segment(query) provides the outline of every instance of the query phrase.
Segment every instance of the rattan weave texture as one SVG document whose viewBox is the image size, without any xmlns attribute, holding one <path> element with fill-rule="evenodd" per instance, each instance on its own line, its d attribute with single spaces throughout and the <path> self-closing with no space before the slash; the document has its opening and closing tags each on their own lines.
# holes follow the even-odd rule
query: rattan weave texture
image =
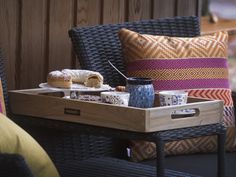
<svg viewBox="0 0 236 177">
<path fill-rule="evenodd" d="M 0 177 L 33 177 L 33 176 L 28 166 L 22 156 L 21 156 L 17 154 L 0 154 Z"/>
<path fill-rule="evenodd" d="M 7 62 L 3 59 L 6 57 L 3 57 L 3 52 L 1 48 L 0 49 L 0 76 L 2 84 L 4 97 L 6 109 L 7 114 L 9 112 L 8 109 L 8 103 L 7 84 L 6 76 L 5 67 L 5 62 Z"/>
<path fill-rule="evenodd" d="M 129 162 L 124 160 L 120 160 L 111 158 L 98 158 L 94 159 L 93 158 L 86 160 L 82 161 L 77 164 L 76 165 L 76 169 L 74 164 L 70 166 L 72 166 L 72 168 L 68 169 L 61 167 L 61 171 L 62 175 L 64 172 L 64 170 L 67 175 L 69 170 L 72 173 L 69 173 L 70 177 L 77 177 L 77 175 L 83 177 L 152 177 L 156 176 L 156 171 L 155 167 L 146 165 Z M 200 177 L 200 176 L 188 174 L 188 173 L 179 172 L 171 170 L 165 170 L 165 177 Z"/>
</svg>

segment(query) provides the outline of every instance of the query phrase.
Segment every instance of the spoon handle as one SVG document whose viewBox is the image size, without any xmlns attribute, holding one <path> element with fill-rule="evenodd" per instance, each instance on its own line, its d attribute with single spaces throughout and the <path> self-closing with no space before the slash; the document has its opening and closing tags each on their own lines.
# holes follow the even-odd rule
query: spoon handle
<svg viewBox="0 0 236 177">
<path fill-rule="evenodd" d="M 108 60 L 109 64 L 120 74 L 126 79 L 128 79 L 125 75 L 114 66 L 110 61 L 111 60 Z"/>
</svg>

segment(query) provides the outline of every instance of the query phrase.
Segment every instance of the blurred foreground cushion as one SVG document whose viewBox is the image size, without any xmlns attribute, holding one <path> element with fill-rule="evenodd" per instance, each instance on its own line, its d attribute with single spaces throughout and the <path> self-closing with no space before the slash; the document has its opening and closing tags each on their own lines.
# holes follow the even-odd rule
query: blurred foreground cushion
<svg viewBox="0 0 236 177">
<path fill-rule="evenodd" d="M 4 115 L 0 113 L 0 153 L 17 154 L 21 155 L 24 158 L 32 173 L 35 177 L 59 177 L 59 175 L 53 163 L 47 154 L 37 142 L 27 133 L 25 131 Z"/>
<path fill-rule="evenodd" d="M 121 29 L 119 32 L 119 36 L 122 46 L 123 53 L 127 69 L 127 75 L 133 77 L 149 77 L 153 79 L 153 83 L 155 91 L 168 90 L 187 90 L 190 96 L 213 99 L 224 100 L 224 115 L 223 119 L 227 129 L 226 149 L 230 151 L 235 150 L 236 144 L 236 137 L 234 111 L 228 77 L 228 65 L 227 56 L 228 34 L 225 32 L 218 32 L 211 35 L 189 38 L 179 37 L 157 36 L 142 34 L 126 29 Z M 212 152 L 216 151 L 217 145 L 216 136 L 209 136 L 198 138 L 178 141 L 167 143 L 165 148 L 166 154 L 170 155 L 175 154 L 182 154 L 202 152 Z M 132 160 L 137 161 L 143 160 L 149 158 L 154 158 L 156 154 L 155 149 L 155 144 L 142 141 L 131 141 L 131 156 Z"/>
</svg>

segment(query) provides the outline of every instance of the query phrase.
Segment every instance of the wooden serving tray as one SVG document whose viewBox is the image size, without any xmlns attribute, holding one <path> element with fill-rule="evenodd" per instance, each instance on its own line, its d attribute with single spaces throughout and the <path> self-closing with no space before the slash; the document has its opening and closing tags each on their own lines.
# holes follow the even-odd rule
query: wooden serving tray
<svg viewBox="0 0 236 177">
<path fill-rule="evenodd" d="M 65 93 L 41 88 L 36 89 L 18 90 L 9 92 L 10 100 L 10 105 L 12 113 L 19 115 L 24 115 L 38 117 L 47 119 L 62 120 L 62 121 L 75 122 L 86 124 L 106 127 L 132 131 L 141 132 L 150 132 L 180 128 L 204 125 L 222 122 L 223 112 L 223 101 L 217 100 L 211 100 L 188 97 L 188 103 L 185 105 L 175 106 L 159 107 L 158 94 L 156 94 L 155 105 L 153 108 L 142 108 L 128 107 L 103 103 L 92 102 L 75 100 L 76 99 L 67 99 L 63 98 L 64 94 Z M 171 114 L 175 111 L 179 111 L 184 109 L 191 109 L 195 110 L 195 113 L 186 115 L 178 114 L 179 115 Z"/>
</svg>

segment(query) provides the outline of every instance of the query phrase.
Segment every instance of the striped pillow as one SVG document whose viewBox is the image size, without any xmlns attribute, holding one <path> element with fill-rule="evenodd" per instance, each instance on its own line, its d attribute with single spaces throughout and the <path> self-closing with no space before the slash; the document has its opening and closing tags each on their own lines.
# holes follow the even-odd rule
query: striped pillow
<svg viewBox="0 0 236 177">
<path fill-rule="evenodd" d="M 136 33 L 127 29 L 121 29 L 119 32 L 119 36 L 122 46 L 123 53 L 127 68 L 127 76 L 144 77 L 152 77 L 155 91 L 168 90 L 188 90 L 190 96 L 194 96 L 213 99 L 219 99 L 224 101 L 224 121 L 228 128 L 227 131 L 227 143 L 226 147 L 229 151 L 235 149 L 235 120 L 233 112 L 233 103 L 229 86 L 228 73 L 227 52 L 228 34 L 225 32 L 218 32 L 212 35 L 189 38 L 178 37 L 158 36 L 149 35 Z M 216 139 L 213 137 L 204 137 L 195 139 L 179 141 L 168 143 L 165 149 L 168 154 L 179 154 L 215 151 L 217 146 Z M 131 152 L 131 156 L 136 161 L 148 158 L 141 148 L 140 150 L 134 142 L 132 143 Z M 141 147 L 147 147 L 143 143 Z M 132 150 L 135 155 L 132 156 Z M 156 154 L 150 152 L 148 154 Z"/>
</svg>

